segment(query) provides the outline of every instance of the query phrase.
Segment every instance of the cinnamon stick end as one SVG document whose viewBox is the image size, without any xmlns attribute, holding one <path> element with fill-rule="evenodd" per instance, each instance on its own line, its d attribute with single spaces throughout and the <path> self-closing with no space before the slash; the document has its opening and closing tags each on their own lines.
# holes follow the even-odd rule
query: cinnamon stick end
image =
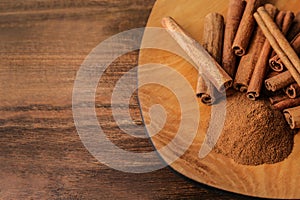
<svg viewBox="0 0 300 200">
<path fill-rule="evenodd" d="M 209 106 L 213 104 L 213 100 L 211 96 L 206 94 L 204 94 L 203 96 L 202 94 L 201 101 L 202 103 Z"/>
<path fill-rule="evenodd" d="M 284 116 L 291 129 L 295 129 L 296 128 L 295 125 L 294 121 L 291 115 L 289 115 L 291 114 L 285 111 L 284 112 Z"/>
<path fill-rule="evenodd" d="M 234 45 L 233 48 L 232 48 L 235 54 L 235 55 L 240 57 L 244 56 L 246 52 L 245 51 L 244 49 L 239 46 Z"/>
<path fill-rule="evenodd" d="M 258 93 L 254 92 L 248 92 L 247 95 L 248 99 L 253 100 L 251 101 L 256 101 L 257 100 L 259 96 Z"/>
<path fill-rule="evenodd" d="M 248 89 L 249 88 L 245 85 L 236 83 L 237 84 L 233 84 L 235 85 L 233 86 L 235 90 L 242 92 L 242 93 L 246 93 Z"/>
<path fill-rule="evenodd" d="M 293 99 L 297 97 L 295 89 L 291 87 L 290 87 L 286 89 L 286 93 L 289 98 Z"/>
<path fill-rule="evenodd" d="M 265 86 L 268 91 L 270 91 L 275 92 L 276 90 L 268 80 L 265 81 Z"/>
<path fill-rule="evenodd" d="M 285 66 L 281 63 L 277 62 L 274 60 L 270 60 L 269 64 L 272 70 L 276 72 L 282 72 L 283 71 Z"/>
<path fill-rule="evenodd" d="M 257 10 L 258 12 L 262 12 L 260 11 L 266 12 L 266 10 L 264 6 L 260 6 Z"/>
<path fill-rule="evenodd" d="M 224 83 L 224 91 L 227 90 L 233 86 L 233 81 L 228 81 Z"/>
</svg>

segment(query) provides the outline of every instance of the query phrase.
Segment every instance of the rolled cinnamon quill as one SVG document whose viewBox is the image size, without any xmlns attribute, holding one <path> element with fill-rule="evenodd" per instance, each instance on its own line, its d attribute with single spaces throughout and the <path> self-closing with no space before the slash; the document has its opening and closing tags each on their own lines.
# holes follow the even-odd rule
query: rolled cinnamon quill
<svg viewBox="0 0 300 200">
<path fill-rule="evenodd" d="M 237 56 L 241 56 L 245 55 L 253 32 L 255 28 L 255 21 L 253 17 L 253 14 L 259 6 L 260 6 L 261 2 L 260 0 L 247 0 L 247 4 L 243 15 L 236 34 L 232 47 L 233 50 Z"/>
<path fill-rule="evenodd" d="M 259 97 L 268 68 L 268 62 L 270 54 L 271 54 L 272 48 L 268 40 L 265 40 L 262 50 L 260 54 L 257 62 L 254 68 L 254 69 L 247 93 L 247 97 L 251 100 L 255 100 Z M 278 10 L 277 9 L 274 5 L 270 4 L 266 4 L 265 7 L 268 12 L 269 12 L 270 16 L 274 18 Z"/>
<path fill-rule="evenodd" d="M 286 35 L 290 28 L 292 24 L 295 17 L 293 12 L 289 11 L 280 11 L 276 17 L 276 23 L 284 35 Z M 269 64 L 272 70 L 279 72 L 282 72 L 284 69 L 284 67 L 277 65 L 273 65 L 276 64 L 271 61 L 270 59 Z M 276 52 L 274 51 L 273 50 L 271 57 L 272 57 L 276 56 Z"/>
<path fill-rule="evenodd" d="M 230 0 L 228 8 L 226 26 L 225 25 L 224 42 L 223 48 L 222 65 L 223 69 L 228 73 L 228 75 L 234 78 L 236 72 L 237 66 L 237 58 L 233 50 L 232 51 L 232 47 L 235 37 L 237 31 L 244 12 L 246 4 L 246 1 L 242 0 Z"/>
<path fill-rule="evenodd" d="M 282 30 L 282 27 L 284 19 L 286 15 L 286 11 L 283 11 L 281 10 L 276 17 L 275 22 L 276 20 L 276 23 L 281 30 Z"/>
<path fill-rule="evenodd" d="M 224 31 L 224 20 L 223 16 L 217 13 L 210 13 L 205 17 L 204 24 L 203 46 L 212 57 L 219 63 L 221 62 L 222 56 L 223 39 Z M 197 96 L 201 98 L 201 102 L 207 105 L 211 105 L 215 103 L 222 96 L 213 85 L 210 81 L 206 80 L 202 76 L 200 72 L 199 74 L 197 88 Z"/>
<path fill-rule="evenodd" d="M 178 25 L 175 20 L 170 17 L 166 17 L 162 19 L 162 24 L 173 38 L 181 47 L 187 54 L 197 66 L 199 71 L 203 77 L 211 82 L 216 88 L 219 92 L 223 92 L 227 89 L 232 86 L 232 79 L 214 59 L 205 49 L 203 46 L 202 46 Z"/>
<path fill-rule="evenodd" d="M 300 108 L 299 106 L 297 107 L 291 108 L 284 110 L 284 113 L 283 111 L 286 121 L 287 119 L 288 124 L 290 125 L 291 129 L 296 129 L 300 128 Z"/>
<path fill-rule="evenodd" d="M 267 90 L 274 92 L 284 88 L 291 84 L 295 82 L 295 81 L 291 75 L 292 74 L 288 71 L 284 71 L 286 72 L 280 73 L 280 74 L 273 77 L 269 78 L 266 80 L 265 81 L 265 86 Z"/>
<path fill-rule="evenodd" d="M 264 86 L 263 89 L 266 94 L 270 94 L 266 96 L 274 96 L 274 92 L 266 88 L 266 82 L 265 84 L 266 80 L 267 80 L 271 78 L 280 74 L 280 72 L 276 72 L 271 70 L 268 70 L 268 73 L 266 77 L 264 82 Z"/>
<path fill-rule="evenodd" d="M 281 26 L 281 30 L 283 34 L 283 35 L 287 35 L 288 32 L 294 20 L 295 16 L 293 12 L 291 11 L 286 11 L 285 15 L 283 19 L 283 21 Z"/>
<path fill-rule="evenodd" d="M 201 76 L 199 76 L 197 88 L 197 97 L 199 97 L 202 103 L 209 106 L 214 104 L 223 97 L 225 97 L 225 94 L 221 93 L 207 80 L 206 80 Z"/>
<path fill-rule="evenodd" d="M 254 36 L 249 48 L 248 53 L 241 58 L 233 84 L 234 89 L 238 90 L 242 92 L 247 92 L 250 81 L 253 74 L 254 69 L 259 57 L 261 51 L 264 44 L 265 38 L 260 28 L 257 27 L 254 33 Z"/>
<path fill-rule="evenodd" d="M 300 96 L 300 86 L 296 83 L 294 83 L 292 84 L 285 89 L 285 92 L 288 97 L 293 99 Z"/>
<path fill-rule="evenodd" d="M 198 78 L 196 92 L 197 97 L 201 98 L 205 95 L 207 95 L 208 91 L 207 83 L 210 81 L 205 80 L 201 75 L 199 72 Z M 209 94 L 208 96 L 210 98 L 211 98 Z"/>
<path fill-rule="evenodd" d="M 267 12 L 264 7 L 260 7 L 254 15 L 255 18 L 258 24 L 261 28 L 271 45 L 280 58 L 287 68 L 297 83 L 300 84 L 300 60 L 298 56 L 278 27 Z"/>
<path fill-rule="evenodd" d="M 285 109 L 295 107 L 300 105 L 300 98 L 298 97 L 299 98 L 291 99 L 287 99 L 277 103 L 273 105 L 274 107 L 275 108 L 281 111 Z"/>
<path fill-rule="evenodd" d="M 269 61 L 269 65 L 272 70 L 277 72 L 281 72 L 285 70 L 285 66 L 284 65 L 281 61 L 278 55 L 277 56 L 275 52 L 274 55 Z"/>
<path fill-rule="evenodd" d="M 223 46 L 224 30 L 225 25 L 224 18 L 221 14 L 217 13 L 210 13 L 205 17 L 204 21 L 203 42 L 203 46 L 212 57 L 220 64 L 222 60 L 222 50 Z"/>
<path fill-rule="evenodd" d="M 273 96 L 269 98 L 270 103 L 273 105 L 285 100 L 290 99 L 286 94 L 282 94 L 274 96 Z"/>
<path fill-rule="evenodd" d="M 291 41 L 300 31 L 300 13 L 299 11 L 296 15 L 294 20 L 289 31 L 288 32 L 287 37 L 288 41 Z"/>
<path fill-rule="evenodd" d="M 286 35 L 288 32 L 291 26 L 292 25 L 295 18 L 295 16 L 293 12 L 291 11 L 280 11 L 276 17 L 276 23 L 284 35 Z"/>
<path fill-rule="evenodd" d="M 282 30 L 283 21 L 286 14 L 286 12 L 284 11 L 279 11 L 279 12 L 276 17 L 275 20 L 276 23 L 281 30 Z M 271 56 L 272 57 L 273 57 L 277 54 L 276 53 L 273 49 Z"/>
<path fill-rule="evenodd" d="M 285 67 L 284 64 L 278 55 L 275 55 L 275 56 L 271 58 L 269 62 L 270 66 L 274 71 L 279 71 L 277 72 L 283 71 Z M 299 56 L 300 52 L 300 32 L 299 34 L 295 36 L 295 38 L 291 41 L 291 45 L 295 51 Z"/>
<path fill-rule="evenodd" d="M 210 82 L 200 75 L 199 74 L 198 80 L 196 92 L 197 96 L 198 97 L 200 98 L 202 103 L 206 105 L 211 105 L 217 101 L 217 99 L 219 99 L 220 94 Z"/>
<path fill-rule="evenodd" d="M 268 79 L 278 75 L 282 73 L 282 72 L 268 71 L 269 72 L 266 77 L 266 79 Z"/>
</svg>

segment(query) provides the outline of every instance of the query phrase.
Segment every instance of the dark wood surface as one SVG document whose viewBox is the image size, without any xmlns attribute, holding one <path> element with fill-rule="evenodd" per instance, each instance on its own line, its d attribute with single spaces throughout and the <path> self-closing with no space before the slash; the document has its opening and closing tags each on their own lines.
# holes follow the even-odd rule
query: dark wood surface
<svg viewBox="0 0 300 200">
<path fill-rule="evenodd" d="M 133 174 L 117 171 L 102 164 L 90 155 L 81 142 L 75 127 L 72 114 L 72 90 L 76 74 L 81 64 L 90 51 L 102 41 L 115 34 L 133 28 L 145 26 L 152 7 L 155 1 L 151 0 L 31 0 L 24 1 L 14 0 L 1 0 L 0 5 L 0 180 L 0 199 L 168 199 L 247 199 L 249 198 L 211 188 L 191 181 L 167 168 L 144 174 Z M 146 139 L 135 139 L 122 132 L 117 126 L 112 116 L 110 101 L 112 90 L 118 79 L 126 72 L 135 66 L 138 60 L 138 52 L 132 52 L 117 59 L 106 71 L 99 84 L 96 97 L 96 108 L 98 119 L 107 136 L 118 146 L 129 151 L 142 152 L 153 150 L 150 142 Z M 135 122 L 142 127 L 142 122 L 137 101 L 136 93 L 132 98 L 130 106 L 131 114 Z"/>
</svg>

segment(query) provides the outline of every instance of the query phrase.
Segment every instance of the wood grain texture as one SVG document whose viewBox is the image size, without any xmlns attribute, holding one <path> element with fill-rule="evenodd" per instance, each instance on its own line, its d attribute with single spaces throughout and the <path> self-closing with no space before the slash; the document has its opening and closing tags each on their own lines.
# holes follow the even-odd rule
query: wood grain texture
<svg viewBox="0 0 300 200">
<path fill-rule="evenodd" d="M 155 0 L 29 0 L 25 1 L 9 0 L 2 0 L 0 4 L 0 199 L 136 199 L 180 199 L 184 198 L 193 199 L 199 198 L 208 199 L 249 199 L 214 189 L 195 183 L 173 173 L 167 168 L 147 174 L 129 174 L 114 170 L 100 163 L 90 155 L 81 142 L 74 125 L 72 114 L 72 91 L 76 73 L 84 59 L 94 47 L 107 38 L 122 31 L 133 28 L 145 26 L 148 16 Z M 111 113 L 110 99 L 112 90 L 118 79 L 137 64 L 138 52 L 132 52 L 116 60 L 106 71 L 99 84 L 96 100 L 96 108 L 99 122 L 107 135 L 115 144 L 129 151 L 139 152 L 152 151 L 152 146 L 148 140 L 133 138 L 122 132 L 117 126 Z M 135 93 L 131 101 L 130 108 L 132 117 L 137 124 L 142 124 Z M 121 114 L 126 111 L 120 110 Z"/>
<path fill-rule="evenodd" d="M 155 119 L 151 118 L 150 107 L 155 104 L 161 104 L 166 111 L 167 115 L 166 123 L 163 129 L 154 137 L 152 137 L 152 141 L 157 149 L 161 149 L 166 145 L 172 142 L 174 147 L 160 154 L 163 159 L 167 161 L 174 156 L 178 156 L 178 152 L 186 141 L 193 133 L 187 125 L 183 125 L 185 132 L 181 136 L 181 140 L 173 141 L 179 129 L 179 124 L 188 122 L 183 118 L 184 114 L 188 115 L 190 120 L 196 117 L 193 113 L 193 109 L 199 109 L 200 115 L 199 127 L 196 136 L 187 151 L 171 164 L 171 167 L 180 173 L 192 179 L 205 184 L 226 190 L 242 194 L 253 196 L 273 198 L 300 198 L 300 193 L 299 189 L 300 183 L 300 160 L 299 156 L 300 150 L 300 134 L 295 136 L 294 147 L 293 151 L 289 157 L 282 162 L 270 165 L 250 166 L 246 166 L 237 164 L 232 160 L 219 154 L 212 152 L 202 159 L 199 158 L 199 152 L 204 140 L 205 135 L 209 124 L 211 108 L 202 105 L 198 99 L 198 105 L 188 109 L 190 114 L 181 112 L 182 106 L 189 106 L 193 97 L 189 96 L 191 91 L 195 94 L 197 79 L 197 70 L 188 61 L 171 52 L 178 51 L 178 47 L 174 46 L 174 51 L 169 52 L 158 49 L 143 49 L 140 54 L 139 64 L 154 63 L 159 63 L 170 67 L 181 75 L 188 83 L 182 85 L 176 78 L 169 77 L 167 72 L 161 73 L 159 71 L 164 72 L 163 67 L 158 67 L 154 65 L 140 67 L 138 73 L 140 83 L 145 79 L 151 79 L 156 80 L 159 74 L 162 80 L 168 80 L 167 84 L 177 84 L 181 90 L 176 93 L 170 91 L 163 85 L 149 85 L 141 87 L 139 91 L 139 97 L 145 122 L 147 124 L 160 122 L 159 116 Z M 175 19 L 178 23 L 198 41 L 202 42 L 203 20 L 206 15 L 211 12 L 219 12 L 225 16 L 227 9 L 228 1 L 220 1 L 216 0 L 212 1 L 204 0 L 199 1 L 191 0 L 180 0 L 175 2 L 171 0 L 158 0 L 155 5 L 149 18 L 147 27 L 161 27 L 161 19 L 166 16 L 170 16 Z M 159 46 L 160 43 L 167 44 L 166 38 L 161 39 L 163 35 L 154 37 L 146 31 L 144 37 L 142 47 L 147 45 L 151 42 Z M 287 5 L 286 1 L 272 1 L 281 9 L 297 11 L 300 5 L 298 1 L 290 1 Z M 185 95 L 186 99 L 180 106 L 178 98 Z M 171 39 L 168 42 L 175 43 Z"/>
</svg>

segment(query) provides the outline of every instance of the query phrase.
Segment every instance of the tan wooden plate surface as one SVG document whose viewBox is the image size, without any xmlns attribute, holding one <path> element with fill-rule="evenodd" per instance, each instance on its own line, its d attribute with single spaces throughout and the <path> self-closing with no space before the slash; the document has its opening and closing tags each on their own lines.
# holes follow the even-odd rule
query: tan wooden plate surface
<svg viewBox="0 0 300 200">
<path fill-rule="evenodd" d="M 247 166 L 236 164 L 233 160 L 213 152 L 209 153 L 204 159 L 199 159 L 199 152 L 209 125 L 211 108 L 202 105 L 193 95 L 196 87 L 197 75 L 197 70 L 183 58 L 174 54 L 181 54 L 180 50 L 172 40 L 162 33 L 151 33 L 147 30 L 144 35 L 142 47 L 153 48 L 141 50 L 139 61 L 139 65 L 148 64 L 140 67 L 138 73 L 140 86 L 138 94 L 143 117 L 149 134 L 154 145 L 163 159 L 175 170 L 189 178 L 204 184 L 232 192 L 254 196 L 273 198 L 300 198 L 300 134 L 296 135 L 294 148 L 292 154 L 282 162 L 271 165 L 267 164 L 258 166 Z M 203 26 L 203 17 L 210 12 L 218 12 L 226 15 L 228 0 L 158 0 L 155 5 L 146 27 L 161 27 L 160 22 L 164 16 L 172 16 L 196 39 L 201 42 Z M 274 2 L 278 8 L 295 11 L 300 10 L 300 0 L 280 0 Z M 159 48 L 168 44 L 173 53 L 167 52 L 165 48 Z M 160 66 L 150 63 L 158 63 L 165 66 Z"/>
</svg>

